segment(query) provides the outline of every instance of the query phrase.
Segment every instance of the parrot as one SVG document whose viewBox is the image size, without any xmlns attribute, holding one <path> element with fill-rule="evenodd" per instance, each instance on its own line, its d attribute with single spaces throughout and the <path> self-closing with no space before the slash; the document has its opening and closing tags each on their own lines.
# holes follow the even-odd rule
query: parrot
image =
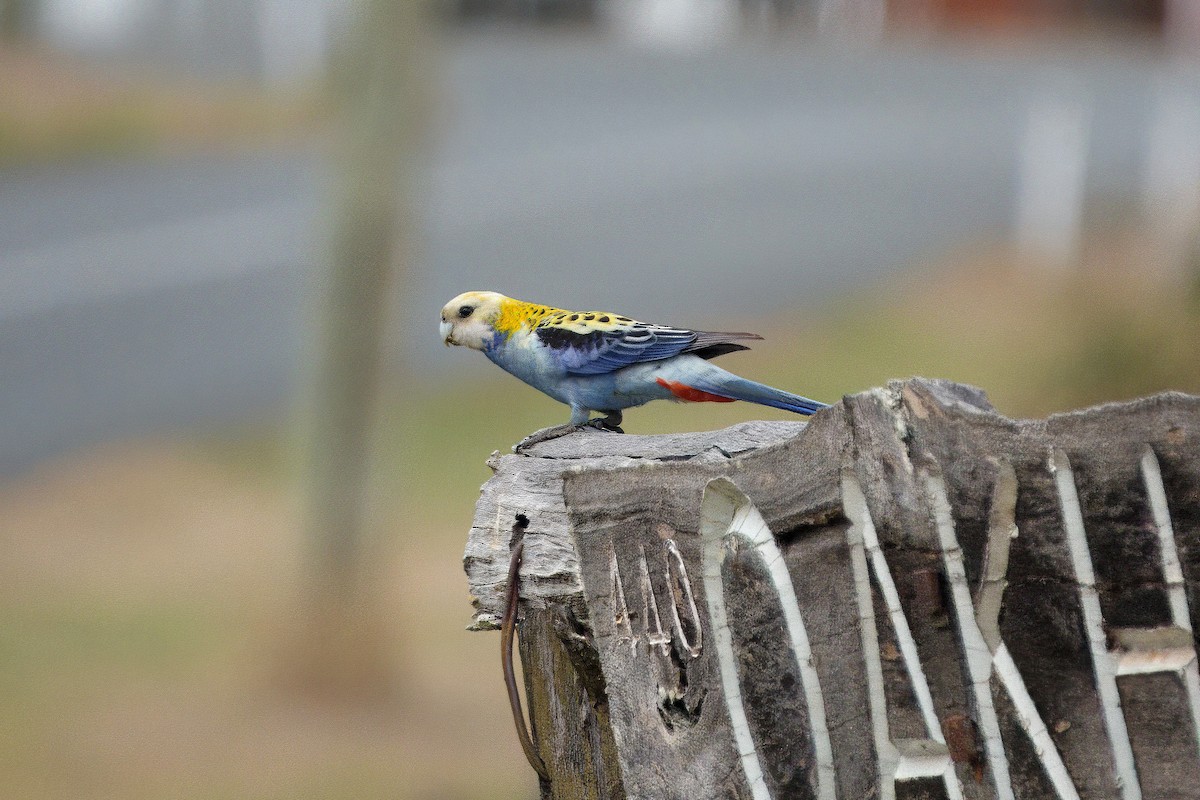
<svg viewBox="0 0 1200 800">
<path fill-rule="evenodd" d="M 828 405 L 746 379 L 712 364 L 710 358 L 750 348 L 743 342 L 763 339 L 753 333 L 701 331 L 643 322 L 608 312 L 577 312 L 515 299 L 492 291 L 468 291 L 453 298 L 441 310 L 440 335 L 445 344 L 480 350 L 489 360 L 522 381 L 571 408 L 569 423 L 542 430 L 525 439 L 516 450 L 587 427 L 621 433 L 622 410 L 660 399 L 690 402 L 728 402 L 742 400 L 810 416 Z M 604 416 L 591 418 L 592 411 Z"/>
</svg>

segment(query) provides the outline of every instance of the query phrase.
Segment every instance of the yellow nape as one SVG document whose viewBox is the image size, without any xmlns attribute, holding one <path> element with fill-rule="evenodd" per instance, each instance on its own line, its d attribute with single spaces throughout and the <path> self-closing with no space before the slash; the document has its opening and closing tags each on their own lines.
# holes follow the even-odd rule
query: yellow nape
<svg viewBox="0 0 1200 800">
<path fill-rule="evenodd" d="M 559 309 L 505 297 L 500 303 L 500 313 L 494 324 L 495 329 L 507 337 L 524 327 L 531 329 L 549 314 L 561 312 Z"/>
</svg>

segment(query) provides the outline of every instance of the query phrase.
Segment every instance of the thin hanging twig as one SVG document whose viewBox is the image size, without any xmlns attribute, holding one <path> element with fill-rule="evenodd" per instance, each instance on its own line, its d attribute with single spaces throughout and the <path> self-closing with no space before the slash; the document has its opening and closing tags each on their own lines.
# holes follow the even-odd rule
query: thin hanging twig
<svg viewBox="0 0 1200 800">
<path fill-rule="evenodd" d="M 513 547 L 509 564 L 505 614 L 502 621 L 501 642 L 501 657 L 504 676 L 518 738 L 529 763 L 542 779 L 550 781 L 549 774 L 533 743 L 526 725 L 513 665 L 512 648 L 515 630 L 519 593 L 519 571 L 523 548 L 523 541 L 518 540 Z"/>
</svg>

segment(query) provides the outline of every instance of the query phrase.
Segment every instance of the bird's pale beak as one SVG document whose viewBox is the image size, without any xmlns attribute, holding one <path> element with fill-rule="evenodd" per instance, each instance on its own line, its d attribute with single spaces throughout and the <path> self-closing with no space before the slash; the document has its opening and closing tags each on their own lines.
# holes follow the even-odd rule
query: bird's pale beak
<svg viewBox="0 0 1200 800">
<path fill-rule="evenodd" d="M 449 346 L 453 343 L 451 339 L 453 330 L 452 324 L 448 321 L 442 320 L 440 324 L 440 334 L 445 345 Z"/>
</svg>

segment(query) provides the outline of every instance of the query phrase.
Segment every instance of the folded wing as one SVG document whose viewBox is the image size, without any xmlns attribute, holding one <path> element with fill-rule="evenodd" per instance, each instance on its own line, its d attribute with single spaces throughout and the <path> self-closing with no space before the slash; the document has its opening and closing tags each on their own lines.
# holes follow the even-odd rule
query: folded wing
<svg viewBox="0 0 1200 800">
<path fill-rule="evenodd" d="M 688 353 L 708 359 L 734 351 L 749 349 L 742 341 L 762 339 L 759 335 L 748 333 L 695 331 L 668 326 L 644 323 L 615 315 L 594 312 L 585 314 L 565 313 L 551 316 L 541 322 L 533 331 L 541 344 L 550 349 L 570 375 L 594 375 L 612 372 L 631 365 L 661 360 Z"/>
</svg>

